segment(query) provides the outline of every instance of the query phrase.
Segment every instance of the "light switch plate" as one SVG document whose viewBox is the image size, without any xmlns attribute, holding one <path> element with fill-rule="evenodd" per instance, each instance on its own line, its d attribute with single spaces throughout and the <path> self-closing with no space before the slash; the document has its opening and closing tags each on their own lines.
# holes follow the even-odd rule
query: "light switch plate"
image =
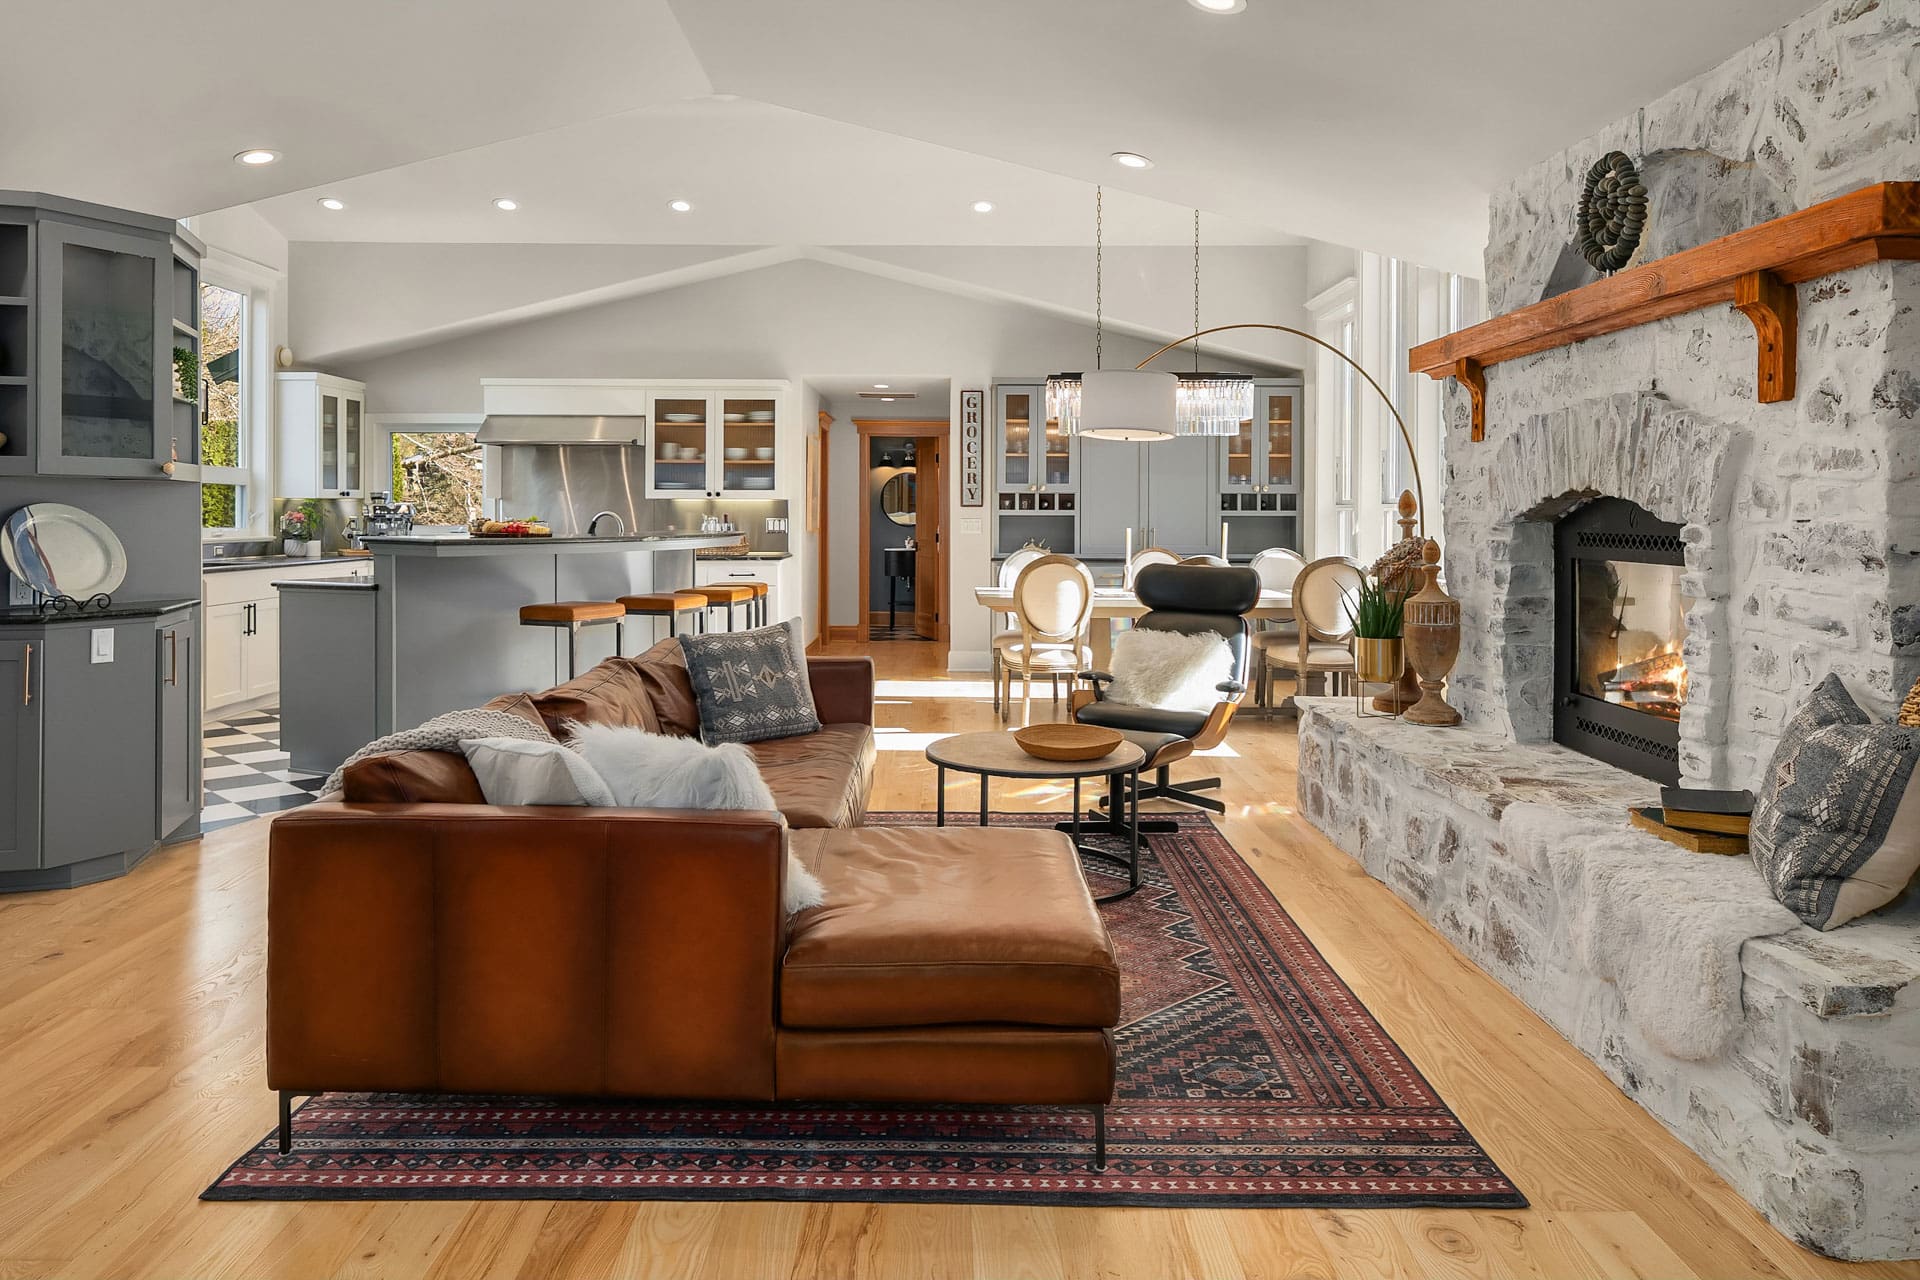
<svg viewBox="0 0 1920 1280">
<path fill-rule="evenodd" d="M 978 534 L 982 532 L 982 520 L 978 517 L 961 517 L 958 521 L 958 531 L 963 534 Z"/>
<path fill-rule="evenodd" d="M 91 663 L 96 664 L 110 663 L 114 661 L 114 644 L 115 632 L 113 628 L 96 628 L 91 630 Z"/>
</svg>

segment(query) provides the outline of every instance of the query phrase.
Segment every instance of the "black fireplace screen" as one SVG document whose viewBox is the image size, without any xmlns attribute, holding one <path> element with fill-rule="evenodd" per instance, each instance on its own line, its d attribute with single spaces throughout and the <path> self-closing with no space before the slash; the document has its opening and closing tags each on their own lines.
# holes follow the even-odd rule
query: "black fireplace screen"
<svg viewBox="0 0 1920 1280">
<path fill-rule="evenodd" d="M 1660 521 L 1632 502 L 1604 497 L 1578 508 L 1556 526 L 1556 673 L 1555 738 L 1562 744 L 1669 785 L 1678 781 L 1678 722 L 1689 691 L 1682 650 L 1689 599 L 1680 590 L 1684 558 L 1679 526 Z"/>
</svg>

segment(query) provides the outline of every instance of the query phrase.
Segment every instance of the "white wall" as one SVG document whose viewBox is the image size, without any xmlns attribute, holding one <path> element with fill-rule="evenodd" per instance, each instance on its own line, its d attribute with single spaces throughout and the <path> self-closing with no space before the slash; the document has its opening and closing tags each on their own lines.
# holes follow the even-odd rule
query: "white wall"
<svg viewBox="0 0 1920 1280">
<path fill-rule="evenodd" d="M 299 351 L 316 361 L 367 358 L 549 315 L 809 258 L 985 301 L 1019 301 L 1070 319 L 1091 320 L 1094 300 L 1094 251 L 1090 245 L 1025 247 L 893 246 L 872 247 L 297 243 L 292 248 L 293 270 L 302 283 L 291 314 Z M 1311 252 L 1352 259 L 1352 252 L 1314 244 L 1260 247 L 1224 246 L 1202 250 L 1202 322 L 1207 325 L 1250 322 L 1301 325 Z M 1193 266 L 1191 247 L 1109 246 L 1105 253 L 1105 320 L 1115 330 L 1173 338 L 1191 331 Z M 1278 334 L 1243 330 L 1209 342 L 1219 352 L 1301 367 L 1308 353 L 1297 340 Z"/>
<path fill-rule="evenodd" d="M 965 297 L 808 260 L 798 260 L 739 275 L 533 320 L 333 369 L 369 383 L 369 412 L 478 412 L 481 377 L 781 377 L 796 382 L 887 374 L 948 379 L 952 390 L 948 419 L 957 421 L 959 392 L 990 387 L 996 378 L 1029 377 L 1090 364 L 1093 342 L 1089 328 L 1034 307 Z M 990 580 L 990 508 L 956 508 L 952 553 L 952 665 L 957 669 L 984 670 L 988 656 L 988 620 L 972 601 L 972 588 Z M 833 526 L 834 579 L 858 573 L 857 508 L 834 507 Z M 849 414 L 836 413 L 832 478 L 835 491 L 860 474 L 856 453 L 839 442 L 854 433 Z M 1133 364 L 1153 349 L 1145 340 L 1108 334 L 1107 365 Z M 296 273 L 296 292 L 329 287 Z"/>
</svg>

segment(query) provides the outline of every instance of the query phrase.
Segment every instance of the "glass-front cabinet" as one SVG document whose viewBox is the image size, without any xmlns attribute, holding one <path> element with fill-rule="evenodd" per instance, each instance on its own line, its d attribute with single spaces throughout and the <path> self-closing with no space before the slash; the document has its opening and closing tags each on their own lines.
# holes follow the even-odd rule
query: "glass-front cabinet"
<svg viewBox="0 0 1920 1280">
<path fill-rule="evenodd" d="M 277 493 L 289 498 L 359 498 L 364 493 L 365 385 L 351 380 L 313 372 L 284 372 L 276 375 L 280 445 L 277 451 Z"/>
<path fill-rule="evenodd" d="M 1263 496 L 1299 491 L 1298 443 L 1301 384 L 1290 382 L 1260 382 L 1256 383 L 1254 416 L 1240 424 L 1238 432 L 1223 441 L 1221 480 L 1222 508 L 1228 511 L 1275 510 L 1278 504 L 1261 501 Z"/>
<path fill-rule="evenodd" d="M 38 226 L 39 469 L 42 473 L 156 478 L 168 454 L 172 423 L 172 255 L 170 243 L 44 219 Z"/>
<path fill-rule="evenodd" d="M 766 497 L 779 488 L 778 442 L 780 399 L 776 393 L 746 392 L 741 393 L 668 390 L 652 394 L 649 403 L 647 492 L 649 497 Z"/>
<path fill-rule="evenodd" d="M 1001 454 L 999 487 L 1002 491 L 1057 492 L 1074 489 L 1075 442 L 1057 420 L 1049 422 L 1045 412 L 1045 385 L 1003 385 L 996 390 L 1001 434 Z"/>
</svg>

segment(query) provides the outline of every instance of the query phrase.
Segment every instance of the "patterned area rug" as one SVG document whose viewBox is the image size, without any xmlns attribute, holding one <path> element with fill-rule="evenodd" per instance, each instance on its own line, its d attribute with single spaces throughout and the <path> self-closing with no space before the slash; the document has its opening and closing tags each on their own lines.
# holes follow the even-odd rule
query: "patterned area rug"
<svg viewBox="0 0 1920 1280">
<path fill-rule="evenodd" d="M 1109 1170 L 1090 1170 L 1091 1120 L 1086 1108 L 679 1105 L 543 1099 L 326 1094 L 298 1110 L 294 1154 L 280 1156 L 270 1135 L 232 1165 L 203 1199 L 578 1199 L 781 1200 L 1220 1207 L 1525 1206 L 1523 1198 L 1205 816 L 1182 816 L 1178 833 L 1148 837 L 1142 856 L 1144 888 L 1104 910 L 1124 972 L 1118 1096 L 1109 1109 Z M 1096 894 L 1122 887 L 1106 863 L 1087 864 Z M 1050 816 L 998 814 L 995 825 L 1048 826 Z M 929 814 L 881 813 L 870 823 L 925 824 Z"/>
</svg>

